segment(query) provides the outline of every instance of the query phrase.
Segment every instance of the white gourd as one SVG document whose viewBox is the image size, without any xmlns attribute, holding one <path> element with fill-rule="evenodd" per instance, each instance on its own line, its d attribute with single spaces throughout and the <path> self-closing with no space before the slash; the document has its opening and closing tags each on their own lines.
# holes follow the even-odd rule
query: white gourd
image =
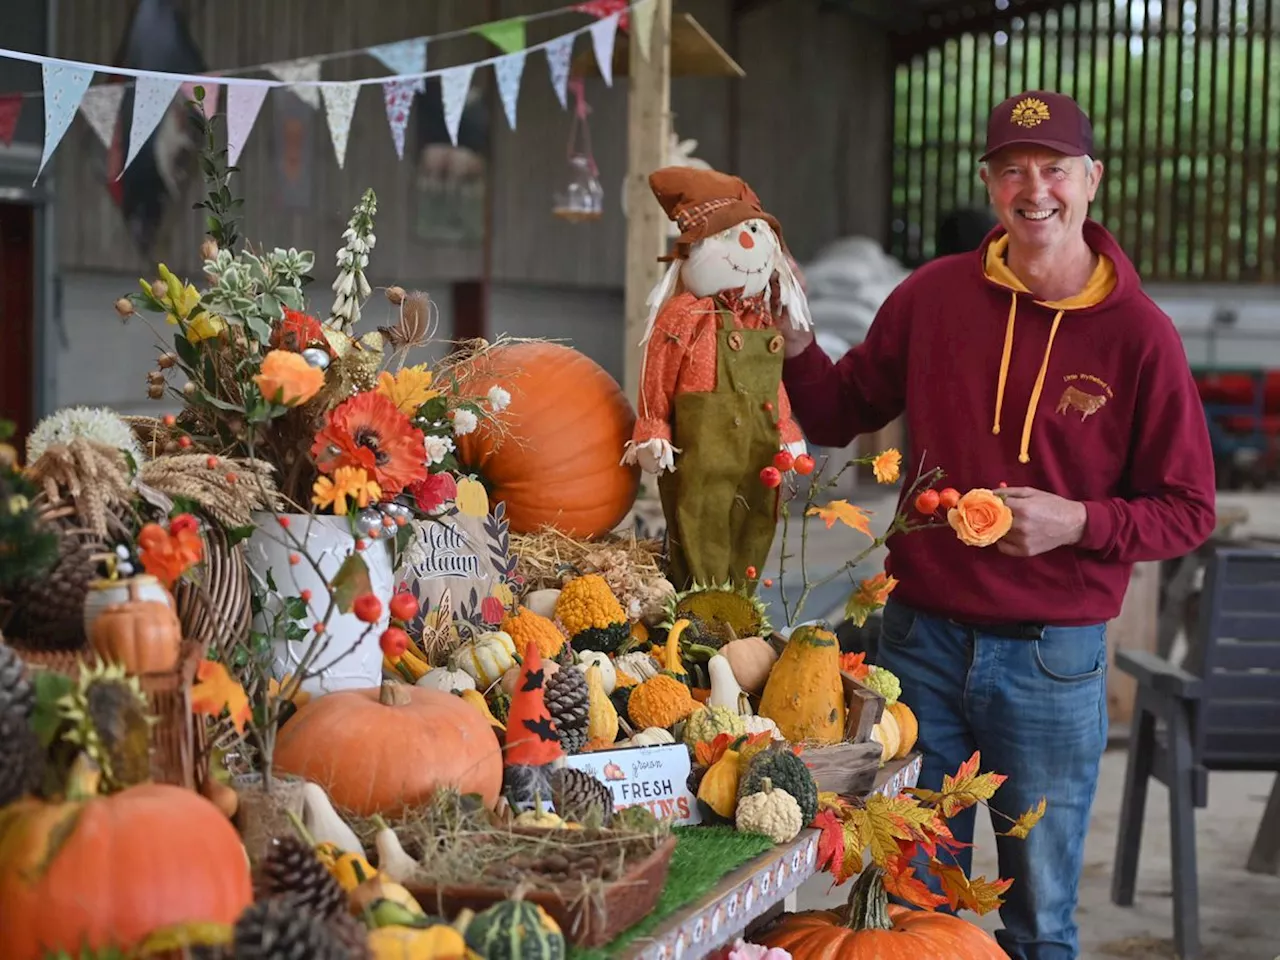
<svg viewBox="0 0 1280 960">
<path fill-rule="evenodd" d="M 327 842 L 332 843 L 345 852 L 364 855 L 363 845 L 350 826 L 346 824 L 334 808 L 324 789 L 316 783 L 306 782 L 302 789 L 303 811 L 303 823 L 317 844 Z"/>
<path fill-rule="evenodd" d="M 532 591 L 525 596 L 523 604 L 527 609 L 548 619 L 554 620 L 556 603 L 561 592 L 559 589 L 540 589 Z"/>
<path fill-rule="evenodd" d="M 457 665 L 475 680 L 479 687 L 487 688 L 502 677 L 504 673 L 516 663 L 516 649 L 512 637 L 504 631 L 492 631 L 477 636 L 463 645 L 456 654 Z"/>
<path fill-rule="evenodd" d="M 730 662 L 723 656 L 716 654 L 708 660 L 707 667 L 710 678 L 711 689 L 707 702 L 707 707 L 722 706 L 739 715 L 746 716 L 752 714 L 748 698 L 735 678 Z"/>
<path fill-rule="evenodd" d="M 618 657 L 614 662 L 615 669 L 622 671 L 640 683 L 659 675 L 659 666 L 652 656 L 643 652 L 633 652 Z"/>
<path fill-rule="evenodd" d="M 775 721 L 770 718 L 749 715 L 744 717 L 745 730 L 748 735 L 754 735 L 765 732 L 769 732 L 773 740 L 780 741 L 785 739 Z"/>
<path fill-rule="evenodd" d="M 649 727 L 632 736 L 626 744 L 630 746 L 653 746 L 669 744 L 673 744 L 675 740 L 671 732 L 665 729 L 656 727 Z"/>
<path fill-rule="evenodd" d="M 616 671 L 614 663 L 605 653 L 594 651 L 584 651 L 578 654 L 578 661 L 575 668 L 585 674 L 588 668 L 594 664 L 598 667 L 603 688 L 606 695 L 612 694 L 616 687 Z"/>
<path fill-rule="evenodd" d="M 403 883 L 417 872 L 418 864 L 403 848 L 395 831 L 378 815 L 374 819 L 379 829 L 374 840 L 378 856 L 378 870 L 394 883 Z"/>
<path fill-rule="evenodd" d="M 417 681 L 416 686 L 448 692 L 460 691 L 468 689 L 477 689 L 475 679 L 469 674 L 460 669 L 454 669 L 447 667 L 436 667 L 426 673 Z"/>
</svg>

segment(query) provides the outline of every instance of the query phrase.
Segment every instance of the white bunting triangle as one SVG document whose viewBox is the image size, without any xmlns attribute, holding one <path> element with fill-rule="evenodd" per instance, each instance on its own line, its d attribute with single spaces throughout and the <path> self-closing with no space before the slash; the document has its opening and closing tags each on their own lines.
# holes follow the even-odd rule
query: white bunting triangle
<svg viewBox="0 0 1280 960">
<path fill-rule="evenodd" d="M 447 129 L 454 147 L 458 144 L 457 136 L 461 118 L 471 83 L 475 64 L 467 64 L 444 71 L 440 75 L 442 102 Z"/>
<path fill-rule="evenodd" d="M 45 135 L 41 162 L 36 175 L 36 181 L 76 115 L 79 105 L 94 75 L 93 69 L 63 64 L 42 62 L 45 122 Z"/>
<path fill-rule="evenodd" d="M 630 23 L 639 43 L 642 54 L 647 61 L 650 56 L 651 41 L 653 24 L 656 11 L 656 0 L 640 0 L 630 9 Z"/>
<path fill-rule="evenodd" d="M 163 77 L 139 76 L 136 81 L 128 151 L 120 176 L 124 173 L 149 139 L 170 105 L 182 81 Z"/>
<path fill-rule="evenodd" d="M 89 124 L 104 147 L 109 149 L 113 139 L 123 97 L 127 87 L 121 83 L 107 83 L 92 87 L 85 92 L 79 108 L 81 114 Z"/>
<path fill-rule="evenodd" d="M 611 87 L 613 78 L 612 73 L 614 48 L 621 12 L 617 12 L 592 24 L 589 28 L 599 70 L 607 85 Z"/>
<path fill-rule="evenodd" d="M 405 130 L 412 107 L 416 84 L 415 79 L 407 78 L 383 82 L 384 105 L 397 156 L 402 159 L 405 139 Z"/>
<path fill-rule="evenodd" d="M 304 81 L 317 81 L 320 77 L 321 64 L 318 60 L 311 58 L 303 58 L 271 65 L 266 69 L 280 80 L 288 84 L 294 84 Z M 307 84 L 296 86 L 288 86 L 288 91 L 299 97 L 305 103 L 314 109 L 320 108 L 320 91 L 318 86 Z"/>
<path fill-rule="evenodd" d="M 522 74 L 528 52 L 522 50 L 500 58 L 493 65 L 501 101 L 510 127 L 513 131 L 516 127 L 516 115 Z"/>
<path fill-rule="evenodd" d="M 570 64 L 575 35 L 570 34 L 553 39 L 545 45 L 545 51 L 552 85 L 563 109 L 567 109 L 567 86 L 570 69 Z"/>
<path fill-rule="evenodd" d="M 326 117 L 339 169 L 344 167 L 350 127 L 355 106 L 361 86 L 355 83 L 325 83 L 319 88 L 323 94 Z"/>
<path fill-rule="evenodd" d="M 263 84 L 228 84 L 226 105 L 226 117 L 228 164 L 234 166 L 237 162 L 242 150 L 253 127 L 264 100 L 271 87 Z"/>
<path fill-rule="evenodd" d="M 377 59 L 397 75 L 423 74 L 427 69 L 427 37 L 419 37 L 368 48 L 368 53 Z M 417 77 L 414 81 L 413 88 L 415 92 L 424 92 L 426 83 L 425 77 Z"/>
</svg>

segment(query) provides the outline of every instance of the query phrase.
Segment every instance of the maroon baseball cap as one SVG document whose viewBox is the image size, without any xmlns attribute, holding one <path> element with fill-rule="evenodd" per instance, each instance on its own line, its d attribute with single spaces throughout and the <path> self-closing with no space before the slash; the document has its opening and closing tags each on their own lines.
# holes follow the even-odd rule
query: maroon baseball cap
<svg viewBox="0 0 1280 960">
<path fill-rule="evenodd" d="M 986 150 L 979 160 L 984 161 L 1003 148 L 1010 146 L 1039 146 L 1071 156 L 1093 155 L 1094 146 L 1092 125 L 1087 115 L 1072 97 L 1051 91 L 1034 90 L 1024 92 L 1005 100 L 992 111 L 988 123 Z"/>
</svg>

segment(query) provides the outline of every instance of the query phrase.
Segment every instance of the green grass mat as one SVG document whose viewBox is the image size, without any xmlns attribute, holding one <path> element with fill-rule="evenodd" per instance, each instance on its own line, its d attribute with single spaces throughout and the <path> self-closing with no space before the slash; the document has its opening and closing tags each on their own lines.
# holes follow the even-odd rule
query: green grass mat
<svg viewBox="0 0 1280 960">
<path fill-rule="evenodd" d="M 725 826 L 693 826 L 673 828 L 678 840 L 672 858 L 666 884 L 655 908 L 644 920 L 625 931 L 607 946 L 593 949 L 569 948 L 568 960 L 606 960 L 636 939 L 648 935 L 671 915 L 711 891 L 721 879 L 751 860 L 772 849 L 774 845 L 769 838 L 754 834 L 742 833 Z"/>
</svg>

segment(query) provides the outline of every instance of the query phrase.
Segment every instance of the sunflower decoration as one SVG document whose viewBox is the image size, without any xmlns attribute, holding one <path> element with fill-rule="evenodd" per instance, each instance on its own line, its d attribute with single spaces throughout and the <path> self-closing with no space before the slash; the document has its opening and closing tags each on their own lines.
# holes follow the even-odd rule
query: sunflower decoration
<svg viewBox="0 0 1280 960">
<path fill-rule="evenodd" d="M 426 478 L 424 459 L 424 436 L 386 395 L 374 392 L 365 392 L 352 397 L 330 411 L 322 428 L 317 434 L 311 452 L 320 473 L 333 476 L 339 467 L 360 467 L 377 485 L 383 497 L 395 497 L 407 486 Z"/>
</svg>

